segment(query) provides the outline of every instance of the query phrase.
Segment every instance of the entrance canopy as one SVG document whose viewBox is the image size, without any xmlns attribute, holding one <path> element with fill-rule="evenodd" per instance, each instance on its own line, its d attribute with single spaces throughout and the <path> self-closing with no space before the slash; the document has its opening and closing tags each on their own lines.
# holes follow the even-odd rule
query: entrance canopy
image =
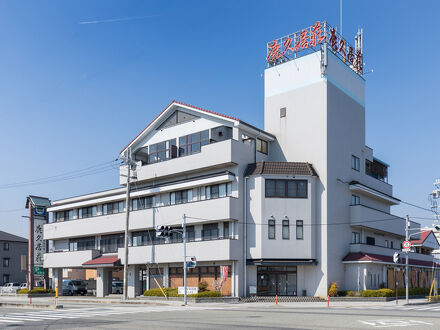
<svg viewBox="0 0 440 330">
<path fill-rule="evenodd" d="M 111 255 L 107 256 L 100 256 L 91 260 L 87 261 L 82 264 L 82 266 L 86 268 L 109 267 L 121 266 L 121 264 L 120 260 L 117 255 Z"/>
<path fill-rule="evenodd" d="M 393 261 L 393 256 L 389 256 L 369 253 L 358 252 L 354 253 L 350 253 L 343 259 L 343 263 L 380 263 L 396 265 L 403 265 L 405 262 L 404 254 L 401 254 L 400 262 L 395 264 Z M 435 265 L 440 266 L 438 262 L 434 261 L 428 261 L 413 259 L 410 258 L 408 261 L 409 265 L 412 266 L 432 267 Z"/>
</svg>

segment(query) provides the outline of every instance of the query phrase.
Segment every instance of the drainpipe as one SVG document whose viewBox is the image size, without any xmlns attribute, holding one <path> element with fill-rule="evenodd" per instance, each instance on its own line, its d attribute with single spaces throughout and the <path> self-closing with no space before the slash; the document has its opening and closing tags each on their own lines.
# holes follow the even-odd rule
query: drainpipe
<svg viewBox="0 0 440 330">
<path fill-rule="evenodd" d="M 248 176 L 244 177 L 244 219 L 243 238 L 243 242 L 244 240 L 243 247 L 243 277 L 244 295 L 246 298 L 247 294 L 247 269 L 246 265 L 247 259 L 247 184 Z"/>
</svg>

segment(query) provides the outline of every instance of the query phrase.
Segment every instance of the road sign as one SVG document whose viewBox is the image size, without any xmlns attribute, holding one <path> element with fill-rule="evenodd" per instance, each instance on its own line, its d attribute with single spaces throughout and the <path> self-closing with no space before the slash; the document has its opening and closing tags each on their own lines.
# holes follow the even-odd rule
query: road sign
<svg viewBox="0 0 440 330">
<path fill-rule="evenodd" d="M 197 294 L 198 292 L 198 287 L 187 287 L 187 294 Z M 178 289 L 178 294 L 184 294 L 185 290 L 183 286 L 179 286 Z"/>
<path fill-rule="evenodd" d="M 34 275 L 44 275 L 44 268 L 41 266 L 34 266 Z"/>
<path fill-rule="evenodd" d="M 409 249 L 411 246 L 411 242 L 409 241 L 404 241 L 402 245 L 404 249 Z"/>
</svg>

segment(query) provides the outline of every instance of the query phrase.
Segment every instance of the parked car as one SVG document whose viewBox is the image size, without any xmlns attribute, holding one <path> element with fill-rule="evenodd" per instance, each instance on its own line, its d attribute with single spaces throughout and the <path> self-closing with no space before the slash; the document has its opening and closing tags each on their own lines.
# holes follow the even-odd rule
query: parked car
<svg viewBox="0 0 440 330">
<path fill-rule="evenodd" d="M 20 283 L 16 282 L 9 282 L 11 283 L 7 283 L 2 287 L 1 292 L 4 293 L 16 293 L 16 291 L 20 289 Z"/>
<path fill-rule="evenodd" d="M 82 280 L 63 280 L 63 286 L 62 291 L 63 295 L 68 295 L 79 294 L 83 295 L 87 294 L 87 287 L 86 283 Z"/>
<path fill-rule="evenodd" d="M 112 293 L 115 294 L 122 294 L 123 292 L 123 282 L 117 281 L 113 281 L 112 284 Z"/>
<path fill-rule="evenodd" d="M 27 283 L 21 283 L 19 290 L 23 289 L 27 289 Z"/>
</svg>

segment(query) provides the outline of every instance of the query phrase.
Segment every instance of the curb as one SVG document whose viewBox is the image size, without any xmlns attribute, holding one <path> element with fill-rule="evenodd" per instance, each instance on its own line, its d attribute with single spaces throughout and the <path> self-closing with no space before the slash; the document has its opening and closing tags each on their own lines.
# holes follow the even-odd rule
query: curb
<svg viewBox="0 0 440 330">
<path fill-rule="evenodd" d="M 46 304 L 31 304 L 19 303 L 7 302 L 5 303 L 1 302 L 0 305 L 0 307 L 8 307 L 36 309 L 40 308 L 43 309 L 62 309 L 63 307 L 63 305 Z"/>
</svg>

